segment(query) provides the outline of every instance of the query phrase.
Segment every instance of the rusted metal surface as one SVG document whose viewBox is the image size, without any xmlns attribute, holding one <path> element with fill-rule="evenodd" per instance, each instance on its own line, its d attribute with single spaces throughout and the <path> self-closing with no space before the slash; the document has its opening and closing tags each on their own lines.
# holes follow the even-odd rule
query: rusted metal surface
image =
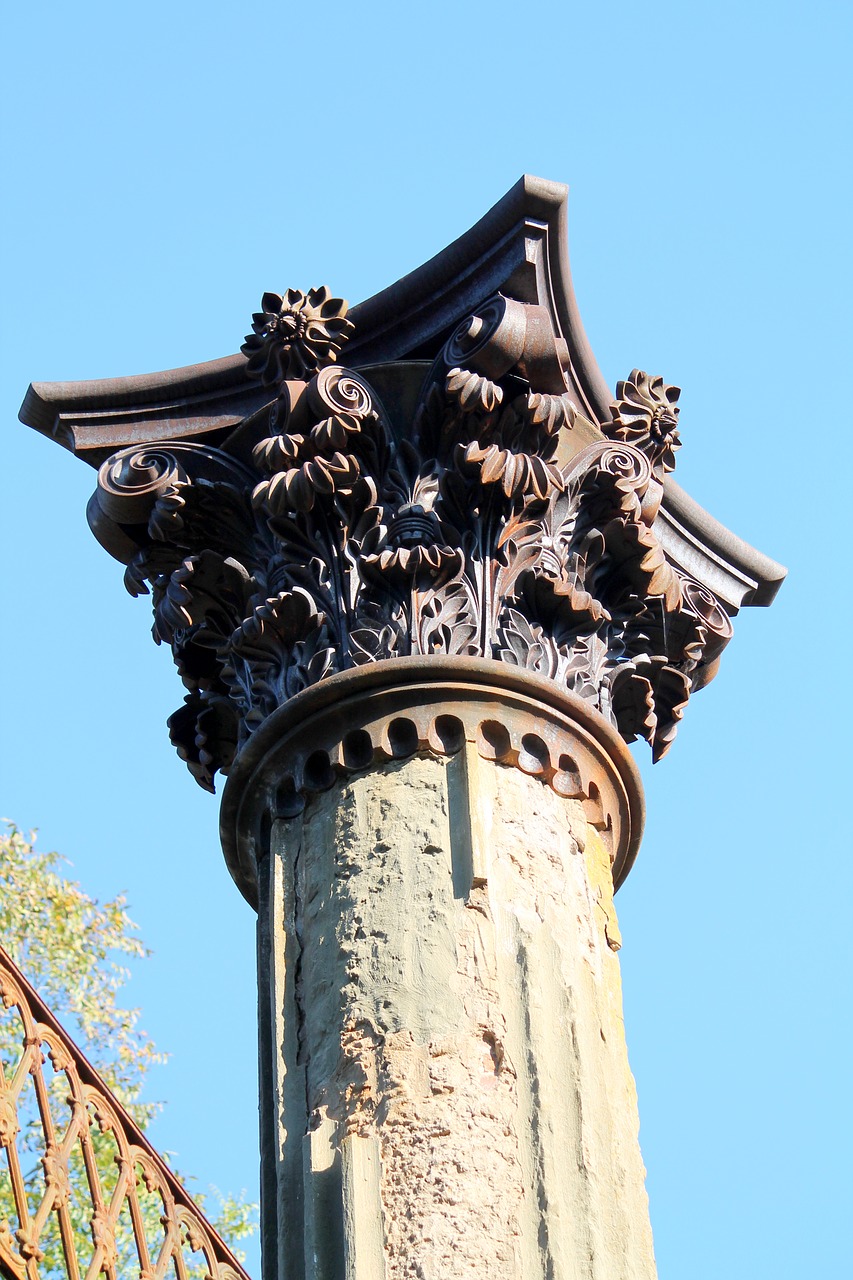
<svg viewBox="0 0 853 1280">
<path fill-rule="evenodd" d="M 582 416 L 565 388 L 565 350 L 544 309 L 495 295 L 455 330 L 432 365 L 405 361 L 367 371 L 373 379 L 337 363 L 346 304 L 318 290 L 316 305 L 296 290 L 267 296 L 244 349 L 251 352 L 250 372 L 278 390 L 275 401 L 248 421 L 228 451 L 183 441 L 122 450 L 103 464 L 89 510 L 90 525 L 104 547 L 127 564 L 126 584 L 133 594 L 152 591 L 157 640 L 170 644 L 188 696 L 170 721 L 171 738 L 199 784 L 210 790 L 266 718 L 301 690 L 349 668 L 427 655 L 485 658 L 545 676 L 594 706 L 627 740 L 646 737 L 657 760 L 669 750 L 691 693 L 709 682 L 733 630 L 726 610 L 713 593 L 670 561 L 654 530 L 667 476 L 676 463 L 678 390 L 638 370 L 619 384 L 604 435 Z"/>
<path fill-rule="evenodd" d="M 482 758 L 533 776 L 565 799 L 578 801 L 590 826 L 598 831 L 610 856 L 614 884 L 618 888 L 627 875 L 639 850 L 645 810 L 638 768 L 619 733 L 580 696 L 535 673 L 472 657 L 438 655 L 375 663 L 336 675 L 307 689 L 268 717 L 240 754 L 223 794 L 220 833 L 228 867 L 248 902 L 257 907 L 256 854 L 273 819 L 295 817 L 316 794 L 359 772 L 418 754 L 450 757 L 470 742 Z"/>
<path fill-rule="evenodd" d="M 434 655 L 485 660 L 542 676 L 587 701 L 628 742 L 645 737 L 657 761 L 670 749 L 691 696 L 713 679 L 739 607 L 771 601 L 785 571 L 732 536 L 671 484 L 679 437 L 678 388 L 637 368 L 610 395 L 586 341 L 571 286 L 565 239 L 566 189 L 526 177 L 472 230 L 420 269 L 354 309 L 326 288 L 264 294 L 238 358 L 139 379 L 30 388 L 22 418 L 100 466 L 87 517 L 98 541 L 127 567 L 124 581 L 133 595 L 152 594 L 155 639 L 170 646 L 187 695 L 169 722 L 171 740 L 198 783 L 211 792 L 265 721 L 301 691 L 351 668 Z"/>
<path fill-rule="evenodd" d="M 564 367 L 569 394 L 584 416 L 598 427 L 609 422 L 612 395 L 587 340 L 572 283 L 567 238 L 567 187 L 526 174 L 479 222 L 428 262 L 353 308 L 347 314 L 355 329 L 347 345 L 347 365 L 356 369 L 403 360 L 434 359 L 455 327 L 497 292 L 523 303 L 548 308 L 555 333 L 564 345 Z M 191 441 L 221 448 L 233 430 L 268 402 L 264 386 L 246 377 L 247 355 L 237 354 L 196 365 L 155 373 L 89 381 L 31 384 L 20 412 L 21 419 L 97 468 L 118 449 L 154 441 Z M 656 531 L 669 557 L 724 600 L 727 608 L 770 604 L 786 571 L 729 531 L 689 497 L 667 475 Z"/>
<path fill-rule="evenodd" d="M 109 1280 L 176 1280 L 249 1280 L 243 1268 L 178 1180 L 6 953 L 0 948 L 0 1147 L 0 1274 L 8 1280 L 93 1280 L 101 1274 Z"/>
</svg>

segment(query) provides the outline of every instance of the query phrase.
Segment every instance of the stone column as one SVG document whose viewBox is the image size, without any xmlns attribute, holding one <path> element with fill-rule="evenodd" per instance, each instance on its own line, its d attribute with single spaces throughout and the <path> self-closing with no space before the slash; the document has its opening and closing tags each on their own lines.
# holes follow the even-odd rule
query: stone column
<svg viewBox="0 0 853 1280">
<path fill-rule="evenodd" d="M 169 723 L 171 741 L 202 788 L 227 775 L 222 824 L 225 853 L 240 888 L 259 911 L 263 1280 L 393 1280 L 400 1276 L 510 1280 L 631 1280 L 654 1275 L 634 1094 L 623 1042 L 613 894 L 636 852 L 642 818 L 641 788 L 625 744 L 643 737 L 658 761 L 669 751 L 692 695 L 713 680 L 741 605 L 770 603 L 785 571 L 718 524 L 671 481 L 680 442 L 678 388 L 637 368 L 610 394 L 584 335 L 565 256 L 566 188 L 526 176 L 474 228 L 417 270 L 353 309 L 326 287 L 264 294 L 238 356 L 137 379 L 32 385 L 21 411 L 25 421 L 100 467 L 87 515 L 96 538 L 124 565 L 128 590 L 152 595 L 155 639 L 171 648 L 186 694 Z"/>
<path fill-rule="evenodd" d="M 298 696 L 264 724 L 241 755 L 224 794 L 223 839 L 234 874 L 259 899 L 263 1017 L 261 1078 L 270 1081 L 263 1114 L 266 1220 L 276 1219 L 277 1255 L 266 1259 L 266 1280 L 449 1280 L 459 1277 L 642 1279 L 655 1276 L 634 1090 L 623 1033 L 612 878 L 625 875 L 639 840 L 643 805 L 636 769 L 621 738 L 589 704 L 535 676 L 480 660 L 444 658 L 380 664 L 336 677 Z"/>
<path fill-rule="evenodd" d="M 671 486 L 679 439 L 678 388 L 635 368 L 611 398 L 590 357 L 559 248 L 565 193 L 527 181 L 445 253 L 352 312 L 327 288 L 264 294 L 239 358 L 110 387 L 33 388 L 26 417 L 101 463 L 87 518 L 100 543 L 125 564 L 128 589 L 153 596 L 155 639 L 170 646 L 187 695 L 168 723 L 173 744 L 203 788 L 224 774 L 223 843 L 235 879 L 259 912 L 263 1280 L 362 1280 L 493 1276 L 513 1280 L 636 1280 L 654 1275 L 634 1094 L 623 1042 L 612 890 L 626 873 L 638 844 L 643 802 L 626 744 L 644 737 L 657 761 L 669 751 L 691 696 L 713 679 L 741 602 L 768 602 L 784 571 L 742 544 Z"/>
</svg>

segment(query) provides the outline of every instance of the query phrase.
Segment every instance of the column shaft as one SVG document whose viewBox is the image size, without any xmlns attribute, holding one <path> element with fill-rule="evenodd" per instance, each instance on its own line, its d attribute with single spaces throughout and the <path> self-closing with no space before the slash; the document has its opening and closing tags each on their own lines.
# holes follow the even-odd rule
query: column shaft
<svg viewBox="0 0 853 1280">
<path fill-rule="evenodd" d="M 309 799 L 302 814 L 274 822 L 267 867 L 274 1074 L 274 1115 L 267 1118 L 278 1162 L 279 1280 L 386 1280 L 500 1276 L 515 1280 L 647 1280 L 655 1275 L 634 1090 L 624 1042 L 609 853 L 580 800 L 568 799 L 523 771 L 487 760 L 469 742 L 451 756 L 415 755 L 344 779 Z"/>
</svg>

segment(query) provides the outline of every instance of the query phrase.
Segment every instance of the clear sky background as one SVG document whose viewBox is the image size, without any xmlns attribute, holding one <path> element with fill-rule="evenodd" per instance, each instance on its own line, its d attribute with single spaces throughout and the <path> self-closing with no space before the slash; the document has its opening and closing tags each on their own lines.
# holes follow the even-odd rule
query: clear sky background
<svg viewBox="0 0 853 1280">
<path fill-rule="evenodd" d="M 149 603 L 124 594 L 121 567 L 97 546 L 84 521 L 94 472 L 15 420 L 28 382 L 139 374 L 236 352 L 263 291 L 327 283 L 354 303 L 392 282 L 468 228 L 526 171 L 570 183 L 570 245 L 576 291 L 592 347 L 611 386 L 636 366 L 683 386 L 678 480 L 719 519 L 791 570 L 774 607 L 742 613 L 716 682 L 692 700 L 671 756 L 653 769 L 641 752 L 650 820 L 638 863 L 619 897 L 628 1043 L 638 1087 L 653 1226 L 662 1280 L 797 1280 L 850 1274 L 850 723 L 850 158 L 849 3 L 575 4 L 205 4 L 30 4 L 8 6 L 2 60 L 4 109 L 2 456 L 3 750 L 0 809 L 69 857 L 84 888 L 102 897 L 124 889 L 154 954 L 131 984 L 147 1028 L 172 1056 L 151 1086 L 168 1104 L 153 1137 L 199 1179 L 232 1190 L 257 1187 L 254 918 L 229 879 L 218 844 L 217 801 L 199 790 L 170 747 L 164 722 L 183 694 L 168 653 L 151 644 Z"/>
</svg>

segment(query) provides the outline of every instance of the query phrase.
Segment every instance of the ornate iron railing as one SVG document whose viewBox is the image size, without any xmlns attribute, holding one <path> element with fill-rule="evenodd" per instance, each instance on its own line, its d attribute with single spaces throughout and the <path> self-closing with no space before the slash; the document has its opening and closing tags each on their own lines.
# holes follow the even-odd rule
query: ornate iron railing
<svg viewBox="0 0 853 1280">
<path fill-rule="evenodd" d="M 5 1158 L 0 1158 L 0 1275 L 9 1280 L 93 1280 L 100 1275 L 119 1280 L 249 1280 L 244 1270 L 175 1176 L 6 953 L 0 950 L 0 1143 Z"/>
</svg>

